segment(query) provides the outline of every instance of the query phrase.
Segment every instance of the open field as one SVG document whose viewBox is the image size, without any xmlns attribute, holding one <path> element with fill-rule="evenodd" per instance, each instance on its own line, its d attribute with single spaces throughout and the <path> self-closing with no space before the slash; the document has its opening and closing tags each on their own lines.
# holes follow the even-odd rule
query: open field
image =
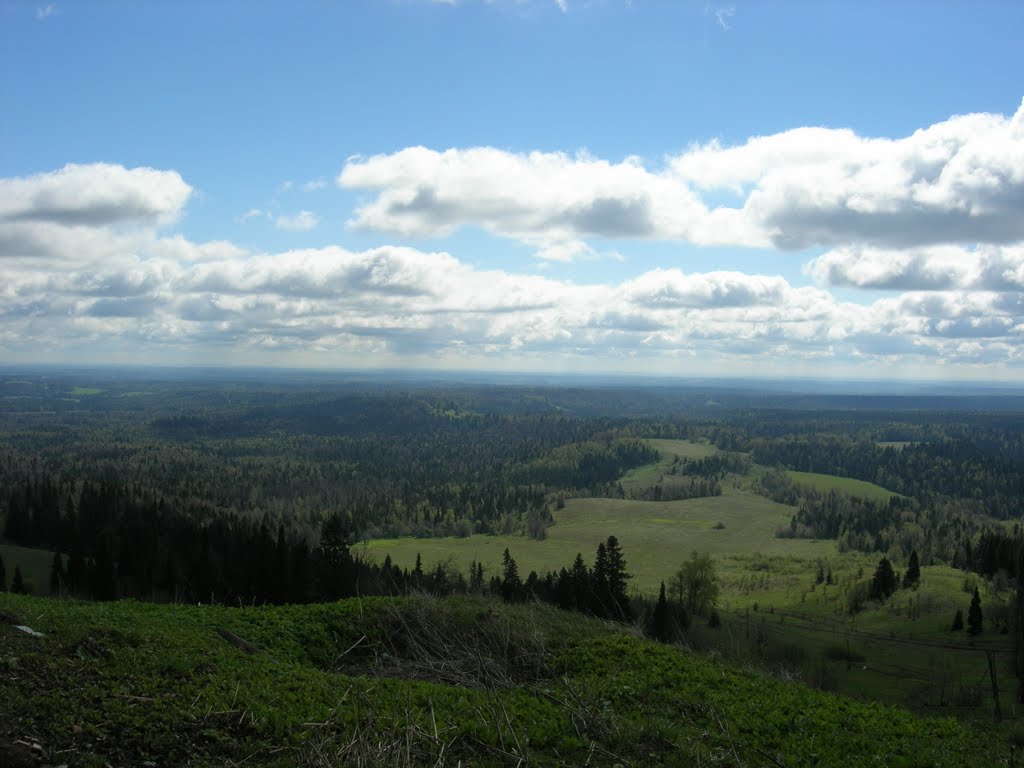
<svg viewBox="0 0 1024 768">
<path fill-rule="evenodd" d="M 49 551 L 4 544 L 0 544 L 0 556 L 3 560 L 6 571 L 6 587 L 10 587 L 16 567 L 20 567 L 23 578 L 33 594 L 40 595 L 49 594 L 49 576 L 52 563 L 53 553 Z"/>
<path fill-rule="evenodd" d="M 70 392 L 70 395 L 75 396 L 89 396 L 98 395 L 104 393 L 106 390 L 100 388 L 92 387 L 75 386 Z"/>
<path fill-rule="evenodd" d="M 894 496 L 900 497 L 900 495 L 872 483 L 855 479 L 823 474 L 787 470 L 787 474 L 796 484 L 810 487 L 825 493 L 833 490 L 875 501 L 886 502 Z"/>
<path fill-rule="evenodd" d="M 793 509 L 750 493 L 738 492 L 725 496 L 663 502 L 594 498 L 568 499 L 565 508 L 554 513 L 556 523 L 549 528 L 547 538 L 539 541 L 523 536 L 472 536 L 465 538 L 372 540 L 366 550 L 381 561 L 388 553 L 399 566 L 412 568 L 418 552 L 426 566 L 449 558 L 464 571 L 473 559 L 483 563 L 494 573 L 506 546 L 525 575 L 531 570 L 542 572 L 570 565 L 578 551 L 591 564 L 597 545 L 614 534 L 622 545 L 633 580 L 632 585 L 645 593 L 655 593 L 661 580 L 666 579 L 694 549 L 718 556 L 755 553 L 793 557 L 804 561 L 836 555 L 835 542 L 775 538 L 775 529 L 788 523 Z"/>
<path fill-rule="evenodd" d="M 648 439 L 645 441 L 658 451 L 662 457 L 660 461 L 630 470 L 623 475 L 619 482 L 627 495 L 635 494 L 664 481 L 664 477 L 675 460 L 700 459 L 717 454 L 719 450 L 710 444 L 682 440 L 662 439 Z"/>
</svg>

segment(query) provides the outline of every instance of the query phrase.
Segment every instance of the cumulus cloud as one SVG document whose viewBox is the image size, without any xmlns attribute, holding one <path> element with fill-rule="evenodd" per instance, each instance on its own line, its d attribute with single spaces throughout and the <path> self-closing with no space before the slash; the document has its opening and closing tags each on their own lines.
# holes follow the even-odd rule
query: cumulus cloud
<svg viewBox="0 0 1024 768">
<path fill-rule="evenodd" d="M 574 360 L 605 368 L 670 370 L 677 363 L 785 369 L 800 361 L 909 360 L 1011 366 L 1024 364 L 1024 256 L 1021 245 L 931 246 L 904 250 L 863 245 L 833 248 L 806 267 L 821 286 L 798 286 L 777 275 L 656 268 L 620 281 L 586 284 L 497 269 L 479 269 L 449 253 L 393 245 L 354 251 L 337 246 L 270 253 L 251 251 L 225 241 L 198 243 L 159 228 L 178 214 L 192 190 L 186 184 L 173 195 L 177 173 L 87 166 L 21 179 L 0 180 L 0 254 L 6 256 L 0 288 L 0 351 L 11 358 L 47 352 L 57 359 L 74 349 L 136 349 L 156 354 L 199 349 L 221 361 L 283 360 L 292 364 L 334 364 L 414 358 L 477 364 L 511 360 Z M 511 228 L 547 258 L 564 260 L 600 256 L 572 233 L 630 219 L 629 207 L 610 206 L 602 224 L 580 212 L 600 210 L 612 181 L 628 180 L 651 219 L 660 221 L 657 183 L 633 160 L 618 165 L 557 155 L 497 157 L 516 173 L 505 193 L 513 203 L 511 214 L 502 210 L 505 199 L 462 167 L 463 156 L 444 157 L 424 151 L 402 161 L 435 163 L 440 175 L 465 185 L 482 184 L 474 209 L 498 231 Z M 831 285 L 890 290 L 892 294 L 866 305 L 840 301 L 826 289 Z M 594 182 L 600 193 L 544 186 L 550 173 L 556 182 L 563 165 Z M 547 195 L 570 226 L 528 206 L 528 196 L 515 185 L 539 182 L 536 195 Z M 407 226 L 429 230 L 452 225 L 411 213 Z M 83 167 L 103 187 L 89 188 L 77 177 Z M 387 176 L 388 167 L 371 164 L 352 167 Z M 744 184 L 740 171 L 730 171 L 731 183 Z M 545 236 L 530 233 L 539 216 Z M 449 188 L 440 198 L 457 199 Z"/>
<path fill-rule="evenodd" d="M 119 165 L 98 163 L 87 165 L 67 164 L 59 171 L 18 178 L 0 179 L 0 222 L 45 222 L 68 226 L 76 225 L 97 226 L 128 223 L 164 224 L 174 220 L 194 191 L 177 172 L 142 168 L 127 169 Z"/>
<path fill-rule="evenodd" d="M 294 231 L 309 231 L 315 228 L 319 223 L 319 219 L 312 211 L 302 210 L 296 214 L 289 216 L 279 216 L 274 219 L 275 226 L 279 229 Z"/>
<path fill-rule="evenodd" d="M 1014 115 L 977 114 L 954 117 L 899 139 L 861 137 L 846 129 L 801 128 L 750 140 L 738 147 L 723 147 L 716 142 L 694 148 L 671 161 L 672 170 L 681 181 L 701 189 L 728 189 L 745 195 L 744 216 L 757 224 L 778 248 L 793 248 L 854 243 L 903 247 L 960 242 L 1013 242 L 1024 238 L 1024 221 L 1017 213 L 1024 204 L 1024 102 Z"/>
<path fill-rule="evenodd" d="M 938 246 L 929 248 L 901 250 L 869 248 L 843 248 L 832 250 L 808 262 L 804 270 L 819 282 L 836 286 L 870 289 L 914 291 L 964 289 L 991 291 L 1024 291 L 1024 244 L 1005 246 L 984 245 L 973 248 L 958 246 Z"/>
<path fill-rule="evenodd" d="M 728 211 L 709 211 L 695 193 L 674 179 L 649 172 L 636 157 L 615 163 L 580 155 L 534 152 L 523 155 L 486 147 L 440 152 L 416 146 L 390 155 L 351 159 L 336 179 L 341 187 L 378 190 L 377 198 L 358 209 L 349 224 L 355 228 L 387 231 L 410 237 L 445 236 L 465 225 L 476 225 L 498 235 L 530 242 L 571 243 L 587 237 L 624 238 L 664 237 L 706 243 L 741 241 L 747 244 L 762 244 L 761 237 Z"/>
<path fill-rule="evenodd" d="M 341 187 L 376 191 L 376 197 L 357 210 L 350 225 L 413 237 L 444 236 L 463 226 L 477 226 L 500 236 L 528 241 L 571 242 L 591 237 L 644 238 L 791 249 L 853 245 L 902 248 L 961 243 L 1013 243 L 1024 238 L 1024 102 L 1014 115 L 982 114 L 956 116 L 901 138 L 865 138 L 847 129 L 801 127 L 727 147 L 715 140 L 666 159 L 664 167 L 651 169 L 635 157 L 615 163 L 582 154 L 515 153 L 488 147 L 438 151 L 416 146 L 387 155 L 349 159 L 336 179 Z M 739 196 L 742 204 L 711 206 L 706 200 L 724 190 Z"/>
</svg>

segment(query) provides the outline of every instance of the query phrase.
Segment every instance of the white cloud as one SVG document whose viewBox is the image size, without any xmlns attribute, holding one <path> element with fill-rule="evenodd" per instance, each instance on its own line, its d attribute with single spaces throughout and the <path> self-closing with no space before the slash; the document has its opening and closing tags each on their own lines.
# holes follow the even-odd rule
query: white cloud
<svg viewBox="0 0 1024 768">
<path fill-rule="evenodd" d="M 327 183 L 325 179 L 319 178 L 305 182 L 302 186 L 303 191 L 314 191 L 322 189 L 326 187 Z"/>
<path fill-rule="evenodd" d="M 37 7 L 35 14 L 37 20 L 43 21 L 52 16 L 62 13 L 56 4 L 51 3 L 44 6 Z"/>
<path fill-rule="evenodd" d="M 723 7 L 713 9 L 714 16 L 716 21 L 723 30 L 727 31 L 731 31 L 732 28 L 728 22 L 735 16 L 736 12 L 735 7 Z"/>
<path fill-rule="evenodd" d="M 571 243 L 591 237 L 675 240 L 705 245 L 722 244 L 800 249 L 816 246 L 866 245 L 895 248 L 967 243 L 1013 243 L 1024 237 L 1024 102 L 1014 115 L 978 114 L 954 117 L 902 138 L 866 138 L 846 129 L 803 127 L 725 147 L 714 141 L 667 159 L 667 168 L 650 170 L 636 157 L 614 163 L 584 154 L 514 153 L 489 147 L 437 151 L 415 146 L 389 155 L 350 158 L 336 180 L 343 187 L 376 191 L 376 197 L 357 210 L 349 225 L 412 237 L 444 236 L 463 226 L 477 226 L 500 236 L 522 240 Z M 711 207 L 704 197 L 722 189 L 741 197 L 741 205 Z"/>
<path fill-rule="evenodd" d="M 739 241 L 749 244 L 763 244 L 760 236 L 729 211 L 709 211 L 691 190 L 671 177 L 649 173 L 636 157 L 615 164 L 583 155 L 572 157 L 559 153 L 517 154 L 487 147 L 439 152 L 416 146 L 391 155 L 350 159 L 337 178 L 342 187 L 379 190 L 378 198 L 357 210 L 349 225 L 361 229 L 375 229 L 415 237 L 448 235 L 461 226 L 475 225 L 502 236 L 532 241 L 571 243 L 585 237 L 686 239 L 707 244 Z"/>
<path fill-rule="evenodd" d="M 17 178 L 0 179 L 0 222 L 45 222 L 65 226 L 99 226 L 124 223 L 165 224 L 175 219 L 194 191 L 175 171 L 161 171 L 148 168 L 127 169 L 119 165 L 97 163 L 89 165 L 68 164 L 58 171 Z"/>
<path fill-rule="evenodd" d="M 251 252 L 226 241 L 199 243 L 158 229 L 179 213 L 192 190 L 175 174 L 144 169 L 79 168 L 0 182 L 0 253 L 5 256 L 0 284 L 0 352 L 11 361 L 39 354 L 62 360 L 76 349 L 142 349 L 152 356 L 203 353 L 220 362 L 282 361 L 291 364 L 353 364 L 392 361 L 485 365 L 529 361 L 631 370 L 671 370 L 689 359 L 706 369 L 716 366 L 785 373 L 803 362 L 881 361 L 886 364 L 1020 366 L 1024 361 L 1024 253 L 1021 245 L 937 246 L 905 250 L 859 246 L 833 249 L 809 263 L 807 270 L 823 287 L 800 287 L 777 275 L 654 269 L 624 280 L 585 285 L 536 275 L 476 268 L 450 254 L 389 245 L 355 252 L 337 246 L 272 253 Z M 623 180 L 652 195 L 643 171 L 631 161 L 615 166 L 585 158 L 502 156 L 514 173 L 507 193 L 521 208 L 506 214 L 497 200 L 477 199 L 477 210 L 499 228 L 528 232 L 535 212 L 518 186 L 557 177 L 567 163 L 572 179 L 593 178 L 594 186 Z M 565 260 L 604 257 L 566 229 L 555 228 L 556 237 L 523 236 L 543 256 Z M 826 289 L 827 285 L 890 290 L 893 294 L 867 305 L 840 301 Z M 542 185 L 536 188 L 557 206 L 594 207 L 594 197 Z M 402 161 L 448 162 L 429 152 Z M 464 166 L 451 177 L 472 188 Z M 429 228 L 431 221 L 414 218 L 412 224 Z"/>
<path fill-rule="evenodd" d="M 568 0 L 554 0 L 559 9 L 563 14 L 568 13 L 569 9 Z"/>
<path fill-rule="evenodd" d="M 820 283 L 846 287 L 888 290 L 939 290 L 962 289 L 993 291 L 1024 291 L 1024 243 L 1006 246 L 985 245 L 974 248 L 959 246 L 935 246 L 928 248 L 900 250 L 869 248 L 841 248 L 830 251 L 810 261 L 804 270 Z"/>
<path fill-rule="evenodd" d="M 319 223 L 318 217 L 311 211 L 303 210 L 298 213 L 290 216 L 277 216 L 274 221 L 276 227 L 280 229 L 292 231 L 309 231 L 315 228 Z"/>
<path fill-rule="evenodd" d="M 701 189 L 730 189 L 745 195 L 743 217 L 760 227 L 778 248 L 793 248 L 854 243 L 907 247 L 944 243 L 981 242 L 1005 243 L 1024 239 L 1024 219 L 1017 214 L 1024 203 L 1024 102 L 1014 115 L 977 114 L 954 117 L 899 139 L 863 138 L 848 130 L 801 128 L 751 140 L 737 147 L 725 148 L 715 142 L 697 147 L 672 160 L 672 170 L 681 181 Z"/>
</svg>

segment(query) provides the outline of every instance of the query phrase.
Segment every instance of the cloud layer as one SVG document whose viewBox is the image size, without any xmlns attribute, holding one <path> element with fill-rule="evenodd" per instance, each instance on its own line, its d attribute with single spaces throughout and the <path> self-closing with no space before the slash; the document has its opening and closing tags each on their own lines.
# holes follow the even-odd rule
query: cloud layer
<svg viewBox="0 0 1024 768">
<path fill-rule="evenodd" d="M 96 355 L 318 365 L 388 364 L 505 365 L 687 373 L 717 370 L 790 373 L 794 366 L 908 365 L 919 371 L 964 364 L 1011 371 L 1024 363 L 1024 117 L 1023 109 L 1013 116 L 975 115 L 953 118 L 900 139 L 863 138 L 842 129 L 800 128 L 733 146 L 697 145 L 652 171 L 635 157 L 619 162 L 555 153 L 518 154 L 486 147 L 439 152 L 421 147 L 347 162 L 337 180 L 341 186 L 374 193 L 349 221 L 355 227 L 413 237 L 442 237 L 469 225 L 530 244 L 540 258 L 563 261 L 600 257 L 588 239 L 652 239 L 784 249 L 816 247 L 803 264 L 811 285 L 797 285 L 765 268 L 759 275 L 727 270 L 685 271 L 671 264 L 620 280 L 583 284 L 510 269 L 477 269 L 465 255 L 388 244 L 356 251 L 338 245 L 274 252 L 249 250 L 226 241 L 196 243 L 172 229 L 194 192 L 177 172 L 94 163 L 0 182 L 0 351 L 5 359 L 95 359 Z M 306 231 L 320 223 L 314 211 L 272 219 L 284 230 Z M 709 204 L 733 197 L 735 207 Z"/>
<path fill-rule="evenodd" d="M 410 236 L 445 236 L 461 226 L 477 226 L 500 236 L 531 242 L 571 241 L 593 237 L 674 239 L 701 245 L 771 246 L 786 251 L 854 243 L 900 248 L 959 243 L 1014 243 L 1024 236 L 1024 103 L 1013 116 L 977 114 L 954 117 L 899 139 L 861 137 L 847 129 L 798 128 L 728 147 L 714 141 L 666 158 L 662 168 L 650 169 L 635 157 L 616 163 L 587 156 L 537 152 L 521 154 L 487 147 L 438 151 L 416 146 L 388 155 L 349 159 L 336 180 L 340 186 L 377 192 L 377 197 L 356 211 L 351 226 Z M 738 196 L 740 206 L 712 205 L 707 201 L 724 192 Z"/>
</svg>

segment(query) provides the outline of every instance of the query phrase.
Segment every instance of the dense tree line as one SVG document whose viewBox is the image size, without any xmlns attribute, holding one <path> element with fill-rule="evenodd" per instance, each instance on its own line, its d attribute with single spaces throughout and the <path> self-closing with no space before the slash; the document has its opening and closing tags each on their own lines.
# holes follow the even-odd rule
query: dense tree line
<svg viewBox="0 0 1024 768">
<path fill-rule="evenodd" d="M 310 404 L 261 405 L 246 409 L 208 409 L 144 421 L 116 421 L 116 431 L 78 425 L 72 416 L 61 417 L 62 430 L 15 432 L 0 450 L 0 511 L 17 517 L 12 538 L 24 538 L 19 528 L 27 511 L 17 503 L 26 484 L 40 484 L 76 498 L 86 483 L 126 487 L 183 505 L 198 504 L 259 519 L 283 520 L 315 530 L 324 517 L 341 513 L 355 536 L 465 536 L 474 533 L 511 533 L 548 518 L 547 503 L 553 491 L 597 495 L 610 491 L 623 471 L 658 458 L 649 445 L 629 436 L 637 424 L 619 420 L 534 414 L 506 415 L 467 412 L 447 400 L 395 395 L 353 396 Z M 52 515 L 58 504 L 51 499 L 30 509 L 31 516 Z M 34 530 L 50 525 L 33 521 Z"/>
<path fill-rule="evenodd" d="M 1008 520 L 1024 515 L 1024 458 L 994 452 L 990 446 L 995 437 L 975 434 L 969 439 L 942 438 L 931 442 L 906 444 L 898 447 L 836 436 L 792 435 L 771 439 L 755 439 L 749 444 L 754 461 L 767 466 L 779 465 L 795 470 L 843 476 L 868 481 L 928 505 L 947 499 L 958 500 L 969 512 Z"/>
</svg>

